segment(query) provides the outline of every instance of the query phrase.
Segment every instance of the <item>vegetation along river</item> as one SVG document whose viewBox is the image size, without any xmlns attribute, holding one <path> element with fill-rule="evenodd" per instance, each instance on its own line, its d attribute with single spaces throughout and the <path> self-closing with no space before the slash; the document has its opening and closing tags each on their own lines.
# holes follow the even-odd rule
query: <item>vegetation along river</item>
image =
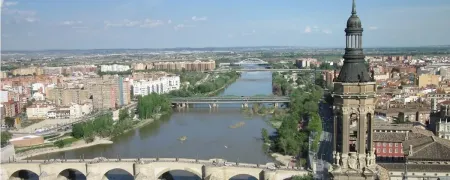
<svg viewBox="0 0 450 180">
<path fill-rule="evenodd" d="M 197 105 L 188 109 L 176 110 L 170 115 L 161 117 L 163 118 L 141 128 L 127 133 L 113 140 L 115 144 L 107 145 L 102 145 L 81 149 L 47 155 L 37 156 L 31 159 L 60 158 L 64 156 L 69 159 L 78 158 L 83 155 L 86 159 L 98 157 L 115 158 L 119 156 L 122 158 L 155 157 L 171 157 L 208 159 L 213 158 L 223 158 L 229 161 L 236 161 L 250 163 L 259 163 L 263 164 L 273 161 L 271 157 L 265 153 L 262 147 L 261 132 L 262 127 L 273 133 L 275 131 L 268 122 L 269 116 L 249 115 L 240 111 L 241 104 L 220 104 L 218 109 L 210 109 L 208 105 Z M 271 72 L 244 72 L 237 81 L 226 88 L 219 96 L 234 95 L 239 96 L 272 95 L 272 76 Z M 229 127 L 239 123 L 245 121 L 244 125 L 234 128 Z M 186 135 L 186 140 L 182 143 L 179 138 Z"/>
</svg>

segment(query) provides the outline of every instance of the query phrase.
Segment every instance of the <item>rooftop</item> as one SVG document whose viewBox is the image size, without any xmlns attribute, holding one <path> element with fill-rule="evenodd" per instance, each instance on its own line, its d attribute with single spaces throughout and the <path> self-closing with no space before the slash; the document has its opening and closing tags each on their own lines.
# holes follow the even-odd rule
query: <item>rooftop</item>
<svg viewBox="0 0 450 180">
<path fill-rule="evenodd" d="M 408 154 L 410 150 L 410 146 L 412 146 L 412 154 L 408 156 L 408 160 L 419 161 L 450 161 L 450 140 L 440 138 L 433 136 L 427 136 L 429 137 L 415 138 L 411 139 L 403 143 L 404 152 Z"/>
</svg>

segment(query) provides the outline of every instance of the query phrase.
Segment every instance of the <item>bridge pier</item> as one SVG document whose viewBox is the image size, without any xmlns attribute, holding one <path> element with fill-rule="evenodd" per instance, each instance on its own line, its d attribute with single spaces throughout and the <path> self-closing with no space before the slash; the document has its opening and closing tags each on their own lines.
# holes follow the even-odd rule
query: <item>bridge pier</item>
<svg viewBox="0 0 450 180">
<path fill-rule="evenodd" d="M 248 108 L 248 106 L 249 108 L 248 103 L 244 103 L 243 105 L 242 103 L 242 108 Z"/>
<path fill-rule="evenodd" d="M 214 103 L 210 104 L 209 105 L 210 109 L 214 108 L 218 108 L 220 106 L 218 104 Z"/>
<path fill-rule="evenodd" d="M 274 103 L 274 108 L 278 108 L 279 107 L 279 103 Z"/>
</svg>

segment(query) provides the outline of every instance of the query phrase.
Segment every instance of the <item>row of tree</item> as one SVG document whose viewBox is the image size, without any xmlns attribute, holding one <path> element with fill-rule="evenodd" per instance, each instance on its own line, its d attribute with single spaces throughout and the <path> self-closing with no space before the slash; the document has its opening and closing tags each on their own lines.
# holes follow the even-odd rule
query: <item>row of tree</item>
<svg viewBox="0 0 450 180">
<path fill-rule="evenodd" d="M 98 116 L 93 120 L 82 123 L 74 124 L 72 128 L 72 136 L 77 139 L 83 139 L 87 142 L 92 142 L 96 137 L 100 137 L 104 138 L 109 137 L 115 137 L 121 134 L 126 130 L 132 127 L 134 123 L 129 116 L 128 109 L 123 109 L 119 111 L 119 119 L 117 122 L 113 122 L 112 113 L 108 113 Z"/>
<path fill-rule="evenodd" d="M 147 119 L 152 117 L 152 115 L 157 114 L 163 112 L 168 112 L 172 111 L 171 104 L 169 97 L 165 95 L 161 95 L 154 93 L 144 96 L 139 96 L 138 99 L 137 109 L 138 113 L 140 119 Z"/>
<path fill-rule="evenodd" d="M 289 95 L 291 100 L 289 108 L 289 113 L 281 115 L 275 115 L 272 117 L 274 121 L 282 121 L 281 127 L 277 128 L 277 135 L 274 139 L 274 145 L 270 148 L 274 151 L 289 155 L 300 155 L 302 157 L 307 157 L 309 146 L 309 137 L 311 133 L 315 133 L 314 141 L 311 148 L 314 150 L 318 150 L 320 134 L 322 133 L 322 122 L 319 113 L 319 108 L 318 104 L 323 96 L 323 89 L 319 86 L 316 85 L 311 82 L 300 78 L 308 78 L 303 76 L 298 77 L 297 81 L 301 81 L 308 84 L 304 84 L 303 88 L 293 88 L 291 84 L 284 78 L 280 78 L 281 75 L 274 73 L 274 86 L 284 87 L 288 92 L 283 92 L 283 95 Z"/>
<path fill-rule="evenodd" d="M 223 73 L 212 78 L 213 79 L 195 86 L 195 82 L 191 82 L 188 78 L 187 81 L 190 82 L 191 86 L 187 87 L 188 88 L 172 91 L 168 94 L 173 97 L 188 97 L 196 95 L 203 95 L 216 91 L 221 88 L 230 83 L 239 77 L 239 73 L 235 72 L 236 71 L 233 71 L 229 72 Z"/>
</svg>

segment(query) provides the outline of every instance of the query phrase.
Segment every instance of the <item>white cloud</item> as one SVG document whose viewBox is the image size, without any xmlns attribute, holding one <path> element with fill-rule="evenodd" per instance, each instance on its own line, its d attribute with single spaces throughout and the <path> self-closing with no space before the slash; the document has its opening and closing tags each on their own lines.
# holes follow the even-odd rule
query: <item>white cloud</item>
<svg viewBox="0 0 450 180">
<path fill-rule="evenodd" d="M 3 3 L 2 3 L 4 7 L 14 6 L 18 4 L 18 2 L 14 1 L 5 1 L 7 2 L 3 1 Z"/>
<path fill-rule="evenodd" d="M 323 33 L 328 34 L 332 34 L 332 31 L 330 30 L 324 29 L 326 30 L 322 30 Z"/>
<path fill-rule="evenodd" d="M 31 23 L 39 21 L 40 20 L 36 17 L 36 13 L 35 11 L 21 10 L 15 9 L 3 8 L 2 13 L 3 16 L 4 14 L 4 17 L 9 17 L 9 18 L 17 23 L 26 22 Z"/>
<path fill-rule="evenodd" d="M 60 24 L 65 25 L 70 25 L 68 26 L 73 25 L 82 24 L 82 21 L 65 21 Z"/>
<path fill-rule="evenodd" d="M 312 31 L 312 30 L 310 26 L 306 26 L 304 32 L 307 33 L 311 33 Z"/>
<path fill-rule="evenodd" d="M 174 26 L 174 29 L 177 30 L 185 28 L 194 27 L 196 26 L 192 25 L 180 24 L 176 24 L 178 25 Z"/>
<path fill-rule="evenodd" d="M 205 16 L 201 17 L 193 16 L 191 19 L 194 21 L 206 21 L 208 18 Z"/>
<path fill-rule="evenodd" d="M 256 34 L 256 30 L 253 30 L 249 32 L 242 32 L 241 35 L 244 36 L 249 36 L 254 34 L 255 32 Z"/>
<path fill-rule="evenodd" d="M 379 28 L 375 26 L 371 26 L 370 25 L 369 30 L 377 30 Z"/>
<path fill-rule="evenodd" d="M 171 24 L 172 22 L 172 20 L 168 20 L 167 23 L 167 24 Z"/>
<path fill-rule="evenodd" d="M 229 38 L 233 38 L 235 36 L 232 34 L 228 34 L 227 37 Z"/>
<path fill-rule="evenodd" d="M 137 27 L 150 28 L 159 26 L 164 24 L 164 21 L 160 20 L 146 19 L 142 21 L 134 21 L 126 19 L 123 20 L 115 23 L 108 21 L 104 21 L 105 28 L 106 27 Z"/>
</svg>

